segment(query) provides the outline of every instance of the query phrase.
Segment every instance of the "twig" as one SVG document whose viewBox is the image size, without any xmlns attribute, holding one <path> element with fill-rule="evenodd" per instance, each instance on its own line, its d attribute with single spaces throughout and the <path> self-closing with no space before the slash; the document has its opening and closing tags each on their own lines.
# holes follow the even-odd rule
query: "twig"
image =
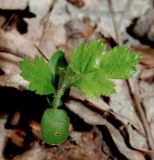
<svg viewBox="0 0 154 160">
<path fill-rule="evenodd" d="M 44 16 L 42 20 L 43 22 L 44 28 L 43 26 L 44 29 L 41 38 L 40 36 L 39 45 L 40 45 L 44 39 L 44 37 L 48 31 L 50 26 L 50 20 L 49 22 L 50 16 L 55 5 L 57 1 L 58 0 L 53 0 L 53 1 L 49 9 L 49 12 L 45 15 L 47 16 Z"/>
<path fill-rule="evenodd" d="M 119 35 L 119 32 L 117 28 L 117 24 L 114 16 L 112 5 L 112 0 L 108 0 L 108 5 L 111 16 L 112 21 L 114 28 L 115 34 L 117 41 L 119 44 L 120 45 L 122 45 L 122 43 L 121 39 Z"/>
<path fill-rule="evenodd" d="M 154 0 L 150 0 L 152 1 L 152 5 L 154 8 Z"/>
<path fill-rule="evenodd" d="M 42 50 L 38 47 L 40 46 L 37 46 L 35 43 L 34 45 L 36 48 L 46 61 L 50 61 L 49 60 Z"/>
<path fill-rule="evenodd" d="M 49 9 L 49 12 L 46 14 L 47 15 L 42 18 L 42 21 L 44 21 L 44 28 L 43 33 L 41 37 L 39 42 L 39 46 L 35 44 L 34 45 L 42 56 L 44 57 L 46 61 L 50 61 L 49 60 L 48 58 L 40 48 L 41 47 L 39 47 L 43 40 L 45 34 L 46 34 L 49 27 L 49 21 L 50 15 L 56 2 L 56 0 L 54 0 L 51 5 Z"/>
<path fill-rule="evenodd" d="M 132 80 L 130 79 L 131 80 L 126 80 L 130 94 L 133 100 L 134 106 L 137 111 L 138 114 L 141 121 L 143 125 L 143 127 L 145 131 L 145 133 L 147 137 L 147 142 L 149 149 L 154 150 L 154 142 L 152 134 L 150 129 L 149 124 L 146 117 L 145 113 L 141 105 L 141 103 L 140 99 L 138 95 L 139 94 L 138 91 L 137 87 L 133 84 Z"/>
<path fill-rule="evenodd" d="M 8 21 L 4 23 L 1 27 L 4 31 L 6 28 L 7 28 L 9 24 L 15 16 L 15 14 L 12 14 L 8 20 Z"/>
</svg>

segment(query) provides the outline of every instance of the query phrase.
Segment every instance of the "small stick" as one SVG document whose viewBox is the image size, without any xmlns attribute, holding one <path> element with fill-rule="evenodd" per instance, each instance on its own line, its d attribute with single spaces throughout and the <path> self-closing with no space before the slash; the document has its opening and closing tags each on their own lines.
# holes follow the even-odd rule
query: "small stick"
<svg viewBox="0 0 154 160">
<path fill-rule="evenodd" d="M 37 46 L 35 43 L 34 45 L 39 52 L 48 63 L 49 60 L 42 50 L 38 47 L 40 46 Z"/>
<path fill-rule="evenodd" d="M 132 80 L 126 80 L 130 94 L 132 98 L 134 105 L 138 113 L 140 119 L 143 125 L 144 130 L 147 137 L 147 143 L 149 147 L 149 149 L 154 150 L 154 142 L 150 127 L 149 128 L 149 124 L 144 111 L 141 105 L 141 103 L 140 99 L 138 95 L 138 90 L 133 83 Z"/>
</svg>

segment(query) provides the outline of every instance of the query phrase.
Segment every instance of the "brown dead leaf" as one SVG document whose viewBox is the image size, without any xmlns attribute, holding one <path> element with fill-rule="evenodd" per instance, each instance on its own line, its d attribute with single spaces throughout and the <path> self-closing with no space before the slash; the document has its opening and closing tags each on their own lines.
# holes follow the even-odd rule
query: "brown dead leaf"
<svg viewBox="0 0 154 160">
<path fill-rule="evenodd" d="M 14 160 L 22 160 L 20 159 L 25 160 L 30 159 L 37 160 L 41 160 L 45 158 L 46 157 L 45 154 L 46 156 L 46 151 L 37 143 L 35 143 L 33 147 L 29 150 L 20 155 L 15 156 L 13 159 Z"/>
<path fill-rule="evenodd" d="M 95 27 L 94 27 L 89 24 L 86 28 L 85 30 L 82 34 L 86 42 L 88 40 L 94 31 L 95 29 Z"/>
<path fill-rule="evenodd" d="M 6 74 L 15 74 L 20 72 L 20 70 L 18 64 L 21 60 L 21 58 L 5 52 L 0 52 L 0 69 Z"/>
<path fill-rule="evenodd" d="M 134 46 L 133 45 L 132 50 L 140 53 L 142 57 L 141 59 L 141 63 L 148 66 L 154 66 L 154 49 L 147 46 Z"/>
<path fill-rule="evenodd" d="M 27 29 L 28 30 L 27 33 L 26 32 L 23 36 L 27 39 L 31 40 L 32 45 L 33 43 L 37 43 L 40 39 L 41 35 L 42 37 L 43 31 L 43 25 L 38 18 L 24 18 L 25 22 L 28 24 Z"/>
<path fill-rule="evenodd" d="M 2 27 L 6 20 L 5 17 L 4 17 L 0 15 L 0 27 Z"/>
<path fill-rule="evenodd" d="M 1 134 L 0 139 L 0 159 L 3 160 L 4 160 L 4 159 L 3 151 L 5 146 L 7 135 L 8 137 L 8 130 L 5 129 L 4 126 L 6 122 L 6 119 L 2 119 L 1 117 L 0 122 L 0 134 L 1 132 L 0 136 Z"/>
<path fill-rule="evenodd" d="M 79 8 L 83 7 L 85 3 L 84 4 L 84 0 L 68 0 L 68 2 L 74 5 Z"/>
<path fill-rule="evenodd" d="M 7 31 L 6 32 L 1 30 L 0 31 L 0 51 L 3 52 L 10 53 L 16 56 L 23 58 L 27 57 L 34 58 L 35 56 L 38 52 L 31 40 L 25 38 L 20 34 L 19 33 L 19 32 L 15 30 Z"/>
<path fill-rule="evenodd" d="M 42 35 L 41 40 L 40 39 L 38 46 L 39 44 L 40 49 L 41 49 L 48 59 L 49 59 L 54 52 L 60 47 L 58 46 L 64 45 L 66 42 L 66 32 L 64 26 L 65 25 L 56 25 L 49 23 L 50 27 L 47 29 L 46 33 Z"/>
<path fill-rule="evenodd" d="M 144 154 L 134 149 L 134 150 L 128 148 L 128 147 L 124 142 L 124 137 L 120 134 L 118 129 L 114 128 L 116 127 L 105 119 L 107 118 L 100 117 L 104 114 L 105 117 L 107 113 L 97 114 L 99 113 L 95 113 L 88 107 L 90 106 L 86 106 L 79 102 L 73 101 L 75 100 L 70 100 L 66 105 L 69 109 L 75 113 L 80 117 L 87 123 L 93 125 L 105 125 L 109 129 L 110 133 L 111 134 L 113 139 L 121 153 L 131 160 L 137 159 L 140 160 L 144 160 Z"/>
<path fill-rule="evenodd" d="M 33 0 L 29 0 L 29 5 L 30 11 L 36 15 L 36 19 L 37 17 L 40 21 L 41 20 L 47 15 L 49 11 L 51 6 L 53 5 L 54 1 L 55 0 L 39 0 L 41 1 Z"/>
<path fill-rule="evenodd" d="M 16 135 L 16 131 L 13 131 L 11 137 L 13 143 L 18 146 L 21 147 L 23 146 L 24 138 L 25 137 L 22 137 L 17 134 Z"/>
<path fill-rule="evenodd" d="M 33 134 L 38 140 L 42 140 L 42 137 L 40 133 L 41 128 L 40 123 L 37 122 L 33 120 L 30 120 L 29 125 L 31 128 L 31 130 Z"/>
<path fill-rule="evenodd" d="M 109 106 L 110 106 L 115 113 L 116 114 L 121 116 L 128 120 L 129 122 L 130 123 L 136 127 L 142 134 L 144 134 L 144 130 L 141 122 L 136 113 L 136 111 L 133 105 L 133 102 L 129 92 L 128 87 L 125 81 L 121 80 L 117 80 L 116 82 L 115 80 L 116 86 L 116 94 L 112 95 L 110 98 Z M 144 142 L 140 145 L 140 147 L 138 143 L 137 146 L 142 148 L 146 144 L 145 140 L 143 140 L 139 142 Z"/>
<path fill-rule="evenodd" d="M 11 87 L 21 90 L 26 90 L 28 88 L 29 82 L 25 80 L 18 74 L 6 74 L 1 76 L 0 77 L 0 86 L 7 87 Z"/>
<path fill-rule="evenodd" d="M 124 96 L 128 96 L 128 89 L 119 83 L 119 87 L 123 90 L 117 92 L 120 92 L 117 94 L 118 98 L 112 99 L 112 96 L 110 105 L 107 104 L 101 99 L 97 101 L 96 100 L 92 100 L 83 95 L 79 90 L 73 89 L 72 89 L 70 93 L 71 97 L 73 97 L 74 101 L 69 101 L 66 105 L 69 109 L 81 117 L 87 123 L 92 125 L 97 124 L 102 124 L 110 128 L 110 125 L 116 127 L 112 130 L 110 130 L 110 132 L 114 138 L 113 138 L 118 146 L 119 150 L 125 146 L 126 147 L 123 151 L 125 154 L 125 150 L 129 149 L 141 152 L 152 157 L 154 157 L 154 153 L 149 151 L 146 142 L 146 138 L 144 133 L 143 128 L 134 110 L 131 102 L 131 98 L 128 99 Z M 121 123 L 121 126 L 116 125 L 117 123 Z M 123 144 L 123 140 L 124 138 L 125 144 Z M 125 103 L 128 105 L 128 109 L 125 104 Z M 120 139 L 116 138 L 120 136 L 121 137 Z M 116 124 L 112 122 L 117 121 Z M 126 98 L 124 101 L 124 97 Z M 124 112 L 121 111 L 124 110 Z M 120 96 L 121 98 L 118 97 Z M 131 153 L 130 156 L 131 158 Z"/>
<path fill-rule="evenodd" d="M 22 4 L 20 0 L 15 0 L 9 1 L 11 0 L 4 0 L 6 1 L 1 0 L 0 2 L 2 10 L 3 9 L 13 9 L 11 10 L 16 9 L 25 9 L 27 5 L 28 1 L 29 0 L 22 0 Z"/>
<path fill-rule="evenodd" d="M 14 126 L 17 126 L 19 123 L 21 116 L 20 112 L 18 111 L 17 113 L 16 111 L 12 119 L 11 120 L 10 124 Z"/>
</svg>

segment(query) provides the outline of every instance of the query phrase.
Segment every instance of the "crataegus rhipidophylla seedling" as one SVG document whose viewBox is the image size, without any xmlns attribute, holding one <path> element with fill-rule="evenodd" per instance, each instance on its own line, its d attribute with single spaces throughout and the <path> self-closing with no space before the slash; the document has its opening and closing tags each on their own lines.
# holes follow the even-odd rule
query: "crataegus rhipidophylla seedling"
<svg viewBox="0 0 154 160">
<path fill-rule="evenodd" d="M 111 50 L 107 53 L 105 46 L 101 40 L 95 40 L 85 44 L 81 44 L 73 50 L 69 63 L 66 63 L 63 51 L 56 51 L 53 55 L 47 64 L 42 57 L 36 56 L 34 60 L 25 59 L 20 63 L 21 73 L 22 77 L 30 82 L 29 86 L 29 90 L 34 91 L 38 94 L 47 96 L 52 95 L 53 99 L 51 100 L 48 99 L 49 102 L 50 100 L 51 109 L 46 109 L 43 115 L 41 125 L 41 131 L 44 141 L 49 144 L 55 144 L 55 145 L 63 143 L 67 139 L 69 131 L 69 119 L 67 113 L 58 107 L 63 106 L 62 98 L 66 90 L 72 86 L 77 87 L 87 95 L 93 98 L 98 98 L 102 95 L 108 96 L 115 92 L 115 85 L 112 81 L 112 79 L 123 79 L 131 77 L 135 73 L 136 64 L 138 64 L 140 60 L 140 56 L 137 54 L 129 50 L 127 46 L 116 47 Z"/>
</svg>

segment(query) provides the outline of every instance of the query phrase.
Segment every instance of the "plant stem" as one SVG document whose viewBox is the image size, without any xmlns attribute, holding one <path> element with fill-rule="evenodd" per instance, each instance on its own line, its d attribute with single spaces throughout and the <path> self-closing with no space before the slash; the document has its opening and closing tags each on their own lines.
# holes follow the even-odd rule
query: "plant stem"
<svg viewBox="0 0 154 160">
<path fill-rule="evenodd" d="M 64 94 L 65 91 L 67 87 L 67 82 L 66 84 L 65 80 L 61 86 L 54 95 L 54 98 L 52 103 L 52 107 L 56 109 L 57 108 L 61 105 L 61 98 Z"/>
<path fill-rule="evenodd" d="M 66 70 L 64 78 L 62 83 L 55 94 L 54 93 L 54 98 L 52 103 L 52 107 L 56 109 L 57 108 L 61 105 L 61 99 L 64 94 L 65 90 L 69 87 L 70 87 L 72 83 L 79 79 L 80 77 L 73 72 L 72 71 L 69 67 L 66 69 Z"/>
</svg>

